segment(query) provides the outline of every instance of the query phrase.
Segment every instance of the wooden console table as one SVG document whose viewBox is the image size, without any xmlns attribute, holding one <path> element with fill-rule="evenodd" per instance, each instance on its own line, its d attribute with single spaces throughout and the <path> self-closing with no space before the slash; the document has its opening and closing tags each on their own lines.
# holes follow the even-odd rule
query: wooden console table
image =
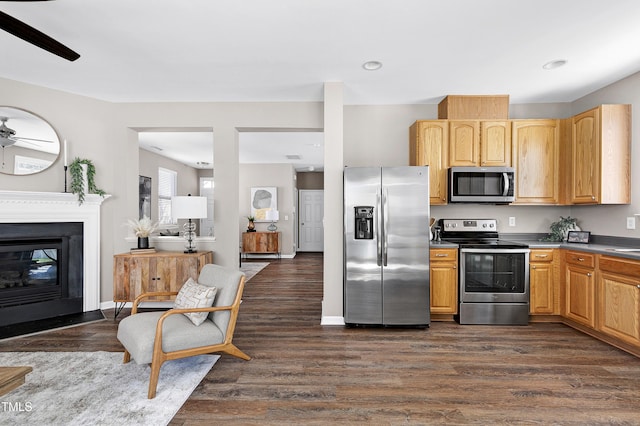
<svg viewBox="0 0 640 426">
<path fill-rule="evenodd" d="M 115 318 L 127 302 L 132 302 L 136 297 L 145 292 L 162 291 L 178 291 L 189 278 L 197 279 L 204 264 L 213 263 L 213 253 L 210 251 L 191 253 L 164 251 L 159 251 L 154 253 L 135 254 L 129 253 L 118 254 L 114 255 L 113 277 L 113 299 L 116 304 Z M 174 299 L 155 297 L 147 299 L 153 301 Z"/>
<path fill-rule="evenodd" d="M 281 255 L 280 250 L 280 232 L 244 232 L 242 236 L 242 254 L 276 254 L 279 260 Z"/>
</svg>

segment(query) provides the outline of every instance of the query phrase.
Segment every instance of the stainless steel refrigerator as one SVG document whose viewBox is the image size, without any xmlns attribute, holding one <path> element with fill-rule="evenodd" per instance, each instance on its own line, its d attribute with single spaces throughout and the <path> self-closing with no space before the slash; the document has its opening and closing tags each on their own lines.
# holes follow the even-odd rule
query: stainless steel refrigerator
<svg viewBox="0 0 640 426">
<path fill-rule="evenodd" d="M 429 172 L 428 166 L 408 166 L 404 167 L 346 167 L 344 171 L 344 308 L 345 324 L 350 325 L 428 326 L 430 322 L 429 253 Z"/>
</svg>

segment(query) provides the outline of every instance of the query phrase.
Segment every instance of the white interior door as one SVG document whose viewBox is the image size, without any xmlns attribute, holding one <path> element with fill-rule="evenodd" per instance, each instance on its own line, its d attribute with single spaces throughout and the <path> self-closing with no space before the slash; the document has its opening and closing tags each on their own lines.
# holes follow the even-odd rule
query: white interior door
<svg viewBox="0 0 640 426">
<path fill-rule="evenodd" d="M 316 252 L 324 250 L 323 215 L 324 207 L 324 190 L 299 190 L 299 251 L 312 251 Z"/>
</svg>

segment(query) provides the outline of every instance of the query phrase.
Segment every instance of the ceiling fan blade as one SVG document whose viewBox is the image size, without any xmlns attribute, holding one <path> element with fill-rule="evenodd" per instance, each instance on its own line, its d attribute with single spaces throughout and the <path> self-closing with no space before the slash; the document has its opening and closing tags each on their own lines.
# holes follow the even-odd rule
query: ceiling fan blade
<svg viewBox="0 0 640 426">
<path fill-rule="evenodd" d="M 0 28 L 26 41 L 47 51 L 70 61 L 74 61 L 80 57 L 79 54 L 38 30 L 9 15 L 0 11 Z"/>
</svg>

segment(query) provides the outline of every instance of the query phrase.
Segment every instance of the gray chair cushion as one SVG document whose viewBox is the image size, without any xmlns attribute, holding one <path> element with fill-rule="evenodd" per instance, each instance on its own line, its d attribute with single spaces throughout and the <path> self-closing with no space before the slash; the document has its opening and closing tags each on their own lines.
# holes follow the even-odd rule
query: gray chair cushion
<svg viewBox="0 0 640 426">
<path fill-rule="evenodd" d="M 217 287 L 217 292 L 216 297 L 212 306 L 231 306 L 237 293 L 240 280 L 244 273 L 239 270 L 235 270 L 212 264 L 203 265 L 198 281 L 200 284 Z M 223 311 L 209 314 L 209 318 L 216 324 L 223 334 L 226 334 L 230 316 L 230 311 Z"/>
<path fill-rule="evenodd" d="M 199 326 L 195 326 L 185 315 L 178 314 L 169 316 L 164 322 L 162 344 L 163 351 L 168 352 L 211 345 L 224 342 L 223 332 L 211 321 L 207 319 Z M 157 322 L 164 312 L 147 312 L 136 314 L 125 318 L 119 323 L 117 338 L 129 352 L 136 363 L 141 364 L 148 364 L 152 362 L 153 349 Z"/>
</svg>

